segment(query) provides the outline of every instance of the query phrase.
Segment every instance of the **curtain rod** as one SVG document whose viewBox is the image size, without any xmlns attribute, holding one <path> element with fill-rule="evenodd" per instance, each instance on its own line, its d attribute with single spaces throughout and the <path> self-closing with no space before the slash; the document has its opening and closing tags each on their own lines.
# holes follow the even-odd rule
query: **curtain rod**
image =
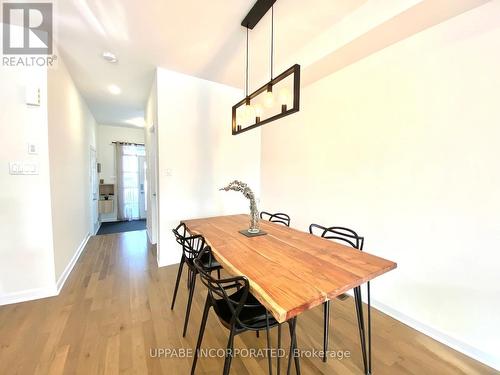
<svg viewBox="0 0 500 375">
<path fill-rule="evenodd" d="M 111 144 L 117 144 L 132 145 L 145 146 L 145 143 L 140 143 L 128 142 L 116 141 L 112 141 Z"/>
</svg>

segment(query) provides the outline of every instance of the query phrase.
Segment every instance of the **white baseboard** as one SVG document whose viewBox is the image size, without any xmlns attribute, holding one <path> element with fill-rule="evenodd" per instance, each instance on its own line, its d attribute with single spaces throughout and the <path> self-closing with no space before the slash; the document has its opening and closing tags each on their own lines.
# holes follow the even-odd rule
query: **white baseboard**
<svg viewBox="0 0 500 375">
<path fill-rule="evenodd" d="M 178 260 L 177 262 L 163 261 L 157 260 L 157 264 L 159 268 L 169 266 L 174 264 L 178 264 L 179 262 Z"/>
<path fill-rule="evenodd" d="M 80 256 L 88 241 L 90 237 L 90 233 L 87 233 L 85 237 L 81 243 L 80 244 L 77 250 L 59 278 L 56 285 L 57 294 L 59 294 L 62 289 L 69 275 L 73 269 Z"/>
<path fill-rule="evenodd" d="M 152 245 L 156 244 L 156 243 L 152 241 L 152 232 L 151 234 L 150 229 L 147 225 L 146 228 L 147 237 L 149 242 L 149 243 L 154 244 Z"/>
<path fill-rule="evenodd" d="M 439 330 L 418 321 L 382 303 L 372 299 L 371 306 L 399 321 L 424 334 L 463 354 L 497 370 L 500 370 L 500 359 L 492 355 L 454 338 L 444 333 Z"/>
<path fill-rule="evenodd" d="M 97 235 L 97 234 L 101 227 L 102 226 L 102 222 L 100 220 L 97 227 L 98 228 L 94 231 L 96 232 L 91 235 Z"/>
<path fill-rule="evenodd" d="M 54 296 L 58 294 L 57 290 L 54 285 L 54 287 L 40 288 L 26 290 L 18 292 L 10 293 L 0 296 L 0 306 L 18 303 L 32 300 L 45 298 Z"/>
<path fill-rule="evenodd" d="M 0 296 L 0 306 L 5 305 L 29 301 L 39 299 L 55 296 L 59 294 L 73 268 L 91 236 L 88 232 L 70 261 L 54 286 L 45 288 L 39 288 L 27 290 L 1 295 Z"/>
</svg>

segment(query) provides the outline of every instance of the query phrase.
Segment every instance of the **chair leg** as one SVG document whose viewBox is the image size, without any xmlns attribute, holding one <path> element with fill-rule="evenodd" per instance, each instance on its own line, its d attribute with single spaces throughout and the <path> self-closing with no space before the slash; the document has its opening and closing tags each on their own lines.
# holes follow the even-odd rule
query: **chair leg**
<svg viewBox="0 0 500 375">
<path fill-rule="evenodd" d="M 177 293 L 181 277 L 183 269 L 184 263 L 184 256 L 182 256 L 179 266 L 177 276 L 176 282 L 174 290 L 173 298 L 171 306 L 171 310 L 173 310 L 175 304 L 176 298 Z"/>
<path fill-rule="evenodd" d="M 217 276 L 220 281 L 221 278 L 220 269 L 217 269 Z"/>
<path fill-rule="evenodd" d="M 185 318 L 183 333 L 183 337 L 185 337 L 187 330 L 188 323 L 189 319 L 192 302 L 193 297 L 195 288 L 196 279 L 197 273 L 193 271 L 192 270 L 192 275 L 190 285 L 191 283 L 191 287 L 189 291 L 188 303 L 187 306 Z"/>
<path fill-rule="evenodd" d="M 362 353 L 364 372 L 366 374 L 368 374 L 367 358 L 366 347 L 364 323 L 362 304 L 361 292 L 360 287 L 354 288 L 355 304 L 358 324 L 358 328 L 360 336 L 360 341 Z"/>
<path fill-rule="evenodd" d="M 187 286 L 188 291 L 189 290 L 191 289 L 192 273 L 193 273 L 191 269 L 188 266 Z"/>
<path fill-rule="evenodd" d="M 207 296 L 206 300 L 202 319 L 199 333 L 195 352 L 194 353 L 193 361 L 191 371 L 191 375 L 194 375 L 195 370 L 198 358 L 199 352 L 203 338 L 209 311 L 210 307 L 209 296 L 207 292 Z"/>
<path fill-rule="evenodd" d="M 266 310 L 266 330 L 267 346 L 268 352 L 267 350 L 268 361 L 268 365 L 269 375 L 272 375 L 272 359 L 270 355 L 271 345 L 270 339 L 269 320 L 269 316 Z"/>
<path fill-rule="evenodd" d="M 327 355 L 329 340 L 329 330 L 330 320 L 329 316 L 330 308 L 330 301 L 326 301 L 323 305 L 324 311 L 324 328 L 323 349 L 323 362 L 327 363 Z"/>
<path fill-rule="evenodd" d="M 282 323 L 278 324 L 278 336 L 277 343 L 278 347 L 277 358 L 277 375 L 280 375 L 280 369 L 281 371 L 280 364 L 281 346 L 281 324 Z"/>
<path fill-rule="evenodd" d="M 294 357 L 295 365 L 297 374 L 300 375 L 301 371 L 300 370 L 300 360 L 298 356 L 295 356 L 295 349 L 297 348 L 296 331 L 296 325 L 297 319 L 296 317 L 288 321 L 290 333 L 291 341 L 289 359 L 288 357 L 287 375 L 291 374 L 290 373 L 291 367 L 291 362 L 292 356 Z"/>
<path fill-rule="evenodd" d="M 231 328 L 227 346 L 225 359 L 224 366 L 223 375 L 229 375 L 231 363 L 233 355 L 234 335 L 234 324 Z"/>
</svg>

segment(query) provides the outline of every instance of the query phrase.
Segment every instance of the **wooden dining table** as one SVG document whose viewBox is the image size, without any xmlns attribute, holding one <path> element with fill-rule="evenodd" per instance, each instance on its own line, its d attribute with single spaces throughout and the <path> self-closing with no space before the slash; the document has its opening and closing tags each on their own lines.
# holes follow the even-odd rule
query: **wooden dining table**
<svg viewBox="0 0 500 375">
<path fill-rule="evenodd" d="M 263 236 L 248 237 L 238 231 L 249 227 L 250 216 L 244 214 L 182 220 L 192 235 L 202 235 L 210 246 L 216 259 L 231 276 L 241 275 L 248 278 L 251 292 L 272 314 L 279 323 L 295 319 L 301 313 L 329 301 L 346 292 L 368 282 L 368 344 L 365 337 L 365 327 L 363 315 L 357 317 L 360 331 L 365 373 L 371 374 L 371 325 L 369 281 L 397 267 L 396 263 L 357 249 L 279 224 L 260 220 L 260 229 L 267 233 Z M 360 300 L 356 302 L 361 309 L 362 304 Z"/>
</svg>

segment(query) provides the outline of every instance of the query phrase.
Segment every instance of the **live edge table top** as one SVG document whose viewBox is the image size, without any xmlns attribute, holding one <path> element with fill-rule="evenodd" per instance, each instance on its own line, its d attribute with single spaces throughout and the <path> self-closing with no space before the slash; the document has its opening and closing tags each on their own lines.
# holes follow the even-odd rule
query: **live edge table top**
<svg viewBox="0 0 500 375">
<path fill-rule="evenodd" d="M 238 231 L 249 227 L 249 215 L 233 215 L 187 220 L 183 220 L 191 234 L 202 234 L 210 246 L 215 257 L 227 272 L 233 276 L 242 275 L 249 279 L 251 292 L 273 315 L 279 322 L 283 322 L 299 314 L 389 271 L 396 268 L 396 263 L 344 245 L 282 225 L 265 221 L 259 221 L 260 227 L 267 235 L 252 237 L 243 236 Z"/>
</svg>

